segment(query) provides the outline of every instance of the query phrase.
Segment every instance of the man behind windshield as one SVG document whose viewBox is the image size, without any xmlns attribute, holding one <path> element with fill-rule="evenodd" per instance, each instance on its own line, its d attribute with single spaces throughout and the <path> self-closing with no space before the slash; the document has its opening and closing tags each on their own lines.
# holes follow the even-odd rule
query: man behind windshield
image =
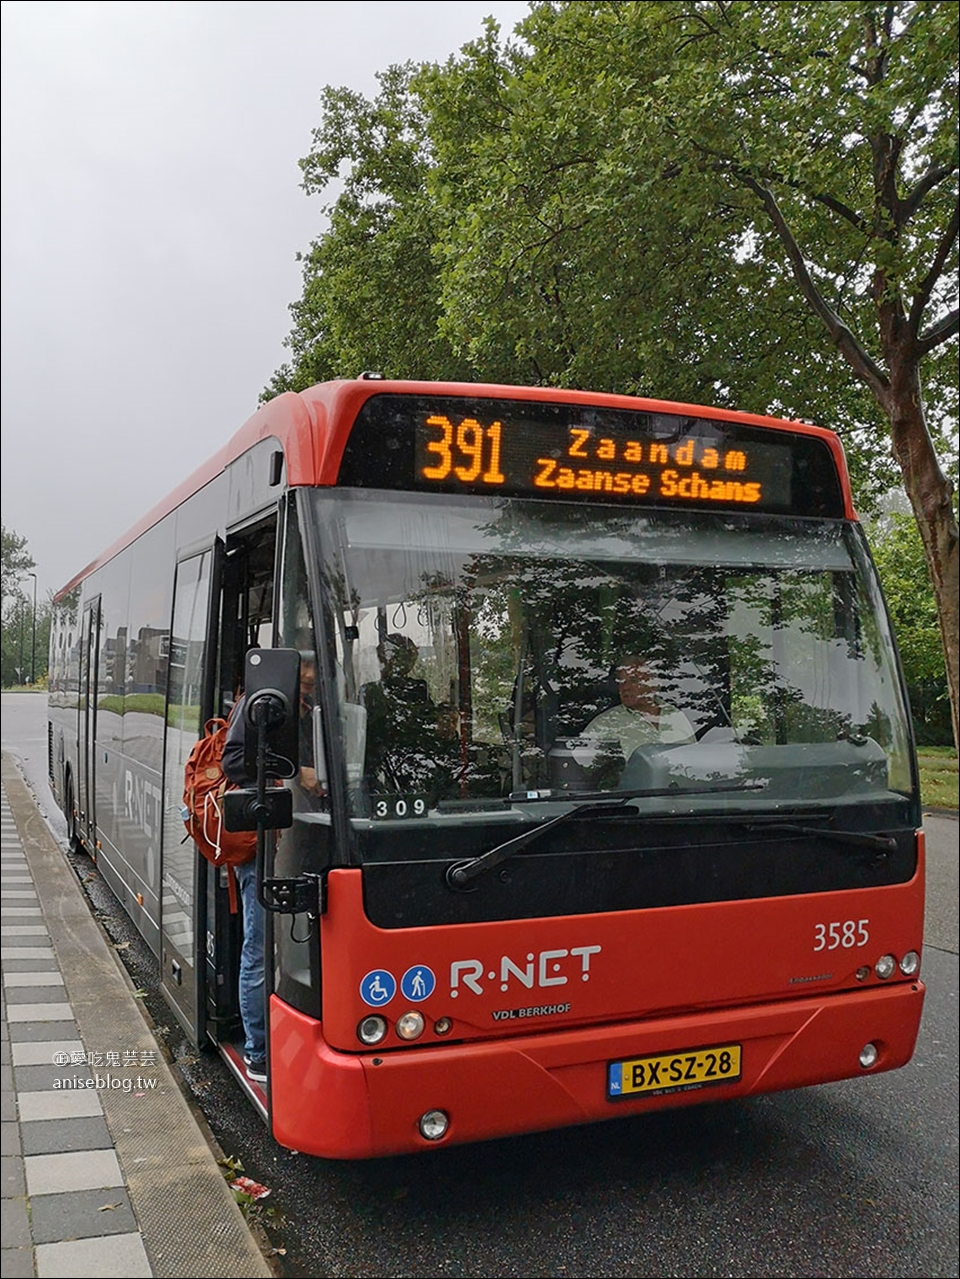
<svg viewBox="0 0 960 1279">
<path fill-rule="evenodd" d="M 694 740 L 694 728 L 685 713 L 667 704 L 660 692 L 657 676 L 650 663 L 640 656 L 631 654 L 623 657 L 618 664 L 615 674 L 619 703 L 594 717 L 579 735 L 574 755 L 578 762 L 588 767 L 596 763 L 599 758 L 618 754 L 625 763 L 638 747 L 654 744 L 683 744 Z"/>
</svg>

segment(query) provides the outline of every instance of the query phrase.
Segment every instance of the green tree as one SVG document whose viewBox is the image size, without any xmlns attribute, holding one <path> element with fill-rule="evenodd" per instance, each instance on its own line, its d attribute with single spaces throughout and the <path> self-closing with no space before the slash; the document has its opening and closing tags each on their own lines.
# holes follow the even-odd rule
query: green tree
<svg viewBox="0 0 960 1279">
<path fill-rule="evenodd" d="M 871 541 L 873 554 L 894 624 L 919 739 L 927 744 L 949 744 L 949 701 L 935 600 L 926 569 L 923 547 L 915 519 L 905 514 L 894 514 L 871 528 Z"/>
<path fill-rule="evenodd" d="M 893 514 L 885 523 L 872 529 L 871 543 L 874 557 L 897 633 L 898 644 L 908 683 L 935 682 L 945 685 L 942 647 L 940 643 L 936 604 L 925 569 L 923 546 L 914 520 L 903 514 Z"/>
<path fill-rule="evenodd" d="M 27 549 L 27 539 L 2 525 L 2 561 L 2 644 L 0 648 L 0 681 L 4 687 L 27 682 L 34 678 L 39 682 L 45 677 L 47 669 L 47 648 L 49 640 L 49 603 L 41 602 L 34 607 L 35 593 L 25 589 L 25 579 L 33 577 L 34 560 Z"/>
<path fill-rule="evenodd" d="M 35 562 L 27 550 L 27 539 L 19 535 L 14 530 L 7 530 L 4 525 L 0 525 L 0 587 L 4 608 L 9 597 L 18 594 L 20 581 L 35 566 Z"/>
</svg>

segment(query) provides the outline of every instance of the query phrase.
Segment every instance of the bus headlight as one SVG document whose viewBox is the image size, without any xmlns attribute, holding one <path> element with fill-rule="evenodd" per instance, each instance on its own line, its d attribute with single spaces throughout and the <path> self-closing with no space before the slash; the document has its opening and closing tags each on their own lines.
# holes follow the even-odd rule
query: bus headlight
<svg viewBox="0 0 960 1279">
<path fill-rule="evenodd" d="M 400 1038 L 410 1041 L 419 1037 L 423 1032 L 425 1025 L 423 1015 L 418 1011 L 409 1011 L 401 1016 L 396 1023 L 396 1032 Z"/>
<path fill-rule="evenodd" d="M 896 961 L 893 955 L 885 954 L 875 963 L 875 973 L 880 979 L 885 980 L 889 978 L 894 972 L 896 968 Z"/>
<path fill-rule="evenodd" d="M 383 1017 L 372 1015 L 362 1019 L 357 1028 L 358 1037 L 362 1043 L 368 1046 L 373 1046 L 381 1042 L 387 1033 L 387 1023 Z"/>
<path fill-rule="evenodd" d="M 903 974 L 908 977 L 912 977 L 919 971 L 920 963 L 920 959 L 919 954 L 915 951 L 909 951 L 904 955 L 900 961 L 900 969 Z"/>
<path fill-rule="evenodd" d="M 426 1112 L 421 1116 L 418 1122 L 419 1131 L 424 1138 L 430 1141 L 437 1141 L 444 1137 L 449 1127 L 449 1117 L 443 1110 L 435 1109 Z"/>
</svg>

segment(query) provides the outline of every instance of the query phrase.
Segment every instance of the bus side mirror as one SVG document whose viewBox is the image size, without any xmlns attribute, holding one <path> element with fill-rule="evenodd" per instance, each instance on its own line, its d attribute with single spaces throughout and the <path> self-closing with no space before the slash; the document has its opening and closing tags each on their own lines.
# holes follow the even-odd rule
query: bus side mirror
<svg viewBox="0 0 960 1279">
<path fill-rule="evenodd" d="M 292 778 L 299 772 L 300 738 L 300 655 L 296 649 L 250 649 L 245 658 L 244 744 L 245 769 L 252 778 L 258 775 L 258 743 L 265 727 L 266 755 L 266 777 L 271 778 Z"/>
</svg>

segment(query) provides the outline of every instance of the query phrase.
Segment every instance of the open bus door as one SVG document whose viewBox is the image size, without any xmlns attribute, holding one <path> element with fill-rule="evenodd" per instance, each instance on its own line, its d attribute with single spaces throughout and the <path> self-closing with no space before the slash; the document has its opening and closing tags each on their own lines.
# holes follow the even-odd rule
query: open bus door
<svg viewBox="0 0 960 1279">
<path fill-rule="evenodd" d="M 207 631 L 204 718 L 216 716 L 226 719 L 243 687 L 244 655 L 250 647 L 270 644 L 272 637 L 277 515 L 273 513 L 217 543 Z M 199 984 L 197 1042 L 216 1045 L 243 1080 L 241 1056 L 243 1040 L 238 992 L 241 944 L 243 936 L 242 911 L 231 911 L 227 872 L 197 855 L 190 840 L 197 876 L 195 908 Z"/>
</svg>

